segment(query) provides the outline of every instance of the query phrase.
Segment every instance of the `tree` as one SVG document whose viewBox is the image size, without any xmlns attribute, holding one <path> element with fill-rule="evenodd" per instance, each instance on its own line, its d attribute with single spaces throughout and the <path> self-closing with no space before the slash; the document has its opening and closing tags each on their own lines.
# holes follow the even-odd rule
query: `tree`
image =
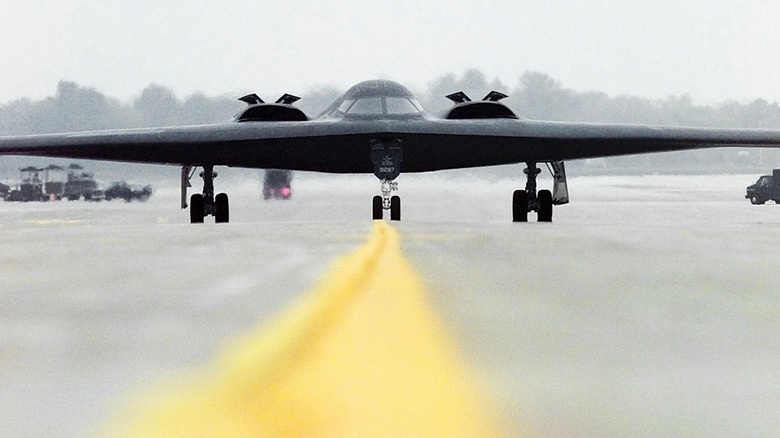
<svg viewBox="0 0 780 438">
<path fill-rule="evenodd" d="M 144 126 L 168 126 L 181 124 L 181 105 L 171 90 L 156 84 L 151 84 L 142 91 L 140 96 L 135 101 L 133 106 L 140 118 L 140 123 Z"/>
</svg>

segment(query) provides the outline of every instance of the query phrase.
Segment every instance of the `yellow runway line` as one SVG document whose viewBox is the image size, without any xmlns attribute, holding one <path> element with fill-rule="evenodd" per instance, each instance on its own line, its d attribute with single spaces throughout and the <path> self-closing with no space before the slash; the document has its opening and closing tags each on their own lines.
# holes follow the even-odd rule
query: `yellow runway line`
<svg viewBox="0 0 780 438">
<path fill-rule="evenodd" d="M 455 349 L 428 303 L 419 277 L 401 254 L 398 232 L 383 221 L 377 221 L 369 238 L 363 245 L 336 262 L 318 286 L 300 299 L 269 325 L 232 342 L 205 373 L 174 384 L 155 386 L 127 408 L 109 430 L 111 436 L 154 437 L 493 437 L 498 435 L 494 415 L 465 366 L 460 362 Z"/>
<path fill-rule="evenodd" d="M 21 222 L 23 223 L 33 225 L 60 225 L 64 224 L 71 225 L 76 225 L 81 224 L 84 222 L 79 219 L 40 219 L 36 220 L 26 220 Z"/>
</svg>

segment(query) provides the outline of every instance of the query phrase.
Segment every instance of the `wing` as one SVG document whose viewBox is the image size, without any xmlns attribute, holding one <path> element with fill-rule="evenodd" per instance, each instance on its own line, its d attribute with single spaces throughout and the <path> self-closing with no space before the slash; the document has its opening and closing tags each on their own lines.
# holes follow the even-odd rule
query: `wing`
<svg viewBox="0 0 780 438">
<path fill-rule="evenodd" d="M 527 162 L 543 162 L 726 146 L 765 147 L 780 147 L 780 130 L 762 130 L 689 128 L 625 125 L 547 122 L 507 119 L 471 120 L 336 120 L 297 122 L 248 122 L 198 126 L 89 132 L 9 137 L 0 137 L 0 154 L 59 157 L 183 165 L 221 165 L 255 168 L 278 168 L 338 173 L 373 173 L 370 155 L 372 141 L 398 140 L 403 150 L 403 172 L 415 172 Z"/>
</svg>

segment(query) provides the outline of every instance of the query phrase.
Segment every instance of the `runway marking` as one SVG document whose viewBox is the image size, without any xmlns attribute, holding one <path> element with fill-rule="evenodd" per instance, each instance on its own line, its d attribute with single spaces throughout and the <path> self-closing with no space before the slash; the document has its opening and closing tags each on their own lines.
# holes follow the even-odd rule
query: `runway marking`
<svg viewBox="0 0 780 438">
<path fill-rule="evenodd" d="M 430 307 L 419 277 L 401 253 L 399 232 L 383 221 L 376 221 L 367 242 L 337 261 L 315 289 L 301 297 L 284 313 L 270 323 L 232 342 L 205 372 L 152 388 L 141 395 L 121 416 L 111 429 L 110 436 L 200 437 L 228 436 L 309 437 L 493 437 L 498 435 L 494 416 L 471 373 L 459 360 L 456 349 Z"/>
<path fill-rule="evenodd" d="M 82 224 L 84 220 L 76 219 L 42 219 L 36 220 L 26 220 L 21 222 L 25 224 L 38 225 L 53 225 L 68 224 L 66 225 Z"/>
</svg>

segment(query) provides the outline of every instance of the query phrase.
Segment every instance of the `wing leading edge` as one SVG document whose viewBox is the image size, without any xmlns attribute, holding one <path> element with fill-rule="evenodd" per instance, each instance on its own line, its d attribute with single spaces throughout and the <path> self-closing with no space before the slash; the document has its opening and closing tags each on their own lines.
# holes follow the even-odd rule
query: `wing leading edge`
<svg viewBox="0 0 780 438">
<path fill-rule="evenodd" d="M 727 146 L 758 147 L 780 147 L 780 130 L 719 129 L 549 122 L 507 119 L 493 120 L 439 120 L 426 118 L 420 120 L 352 121 L 267 122 L 57 134 L 8 137 L 0 137 L 0 154 L 57 157 L 181 165 L 221 165 L 252 168 L 277 168 L 334 173 L 370 173 L 374 171 L 370 158 L 371 141 L 377 139 L 400 140 L 404 153 L 403 172 L 417 172 L 529 162 L 544 162 Z"/>
</svg>

